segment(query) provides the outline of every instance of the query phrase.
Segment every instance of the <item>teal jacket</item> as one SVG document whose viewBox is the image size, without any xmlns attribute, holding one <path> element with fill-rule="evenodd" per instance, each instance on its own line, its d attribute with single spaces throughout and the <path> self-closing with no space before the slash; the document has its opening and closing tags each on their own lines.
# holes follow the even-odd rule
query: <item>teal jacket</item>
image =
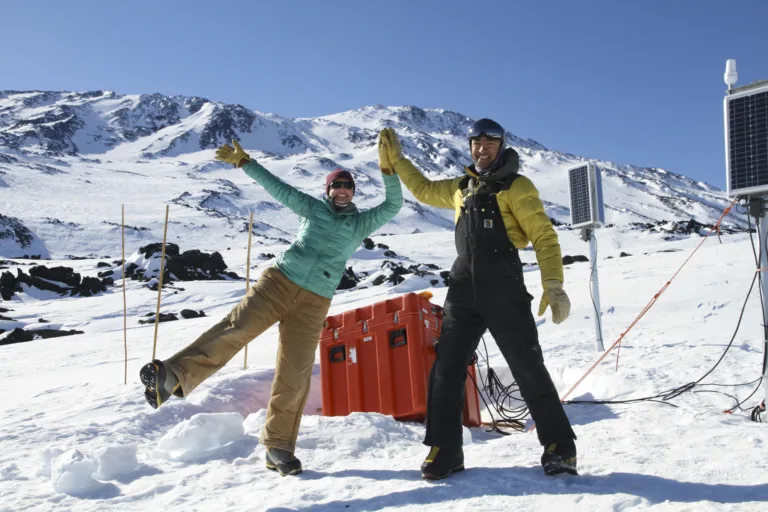
<svg viewBox="0 0 768 512">
<path fill-rule="evenodd" d="M 382 175 L 385 186 L 385 201 L 374 208 L 361 212 L 353 205 L 340 212 L 336 211 L 330 199 L 320 200 L 298 190 L 279 179 L 254 160 L 243 166 L 244 171 L 278 201 L 301 217 L 296 238 L 287 250 L 277 259 L 275 266 L 293 282 L 305 289 L 324 297 L 332 298 L 341 278 L 348 260 L 361 244 L 362 240 L 394 218 L 403 204 L 400 180 L 397 175 Z"/>
</svg>

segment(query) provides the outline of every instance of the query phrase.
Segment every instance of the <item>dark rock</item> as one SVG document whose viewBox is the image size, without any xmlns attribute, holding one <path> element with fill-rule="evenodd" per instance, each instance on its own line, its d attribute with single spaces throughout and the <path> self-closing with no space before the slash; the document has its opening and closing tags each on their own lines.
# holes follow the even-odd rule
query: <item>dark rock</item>
<svg viewBox="0 0 768 512">
<path fill-rule="evenodd" d="M 348 289 L 355 288 L 360 281 L 360 280 L 355 274 L 352 267 L 347 267 L 342 275 L 339 285 L 337 286 L 337 290 L 343 290 Z"/>
<path fill-rule="evenodd" d="M 627 253 L 622 251 L 619 256 L 620 257 L 627 257 L 632 255 L 628 253 Z"/>
<path fill-rule="evenodd" d="M 110 264 L 106 262 L 101 262 L 101 261 L 97 263 L 97 268 L 111 267 L 111 265 Z"/>
<path fill-rule="evenodd" d="M 393 251 L 389 250 L 385 250 L 384 255 L 384 256 L 389 257 L 397 257 L 397 254 Z"/>
<path fill-rule="evenodd" d="M 17 292 L 22 291 L 21 284 L 11 272 L 3 272 L 0 276 L 0 296 L 4 300 L 11 300 L 12 296 Z"/>
<path fill-rule="evenodd" d="M 114 279 L 111 277 L 108 277 L 101 279 L 102 284 L 106 287 L 107 286 L 114 286 Z"/>
<path fill-rule="evenodd" d="M 202 310 L 198 312 L 190 309 L 183 309 L 180 313 L 181 316 L 185 319 L 189 319 L 193 318 L 204 317 L 206 316 L 204 312 Z"/>
<path fill-rule="evenodd" d="M 271 259 L 275 258 L 275 255 L 271 253 L 260 253 L 259 256 L 259 258 L 267 259 Z"/>
<path fill-rule="evenodd" d="M 571 255 L 566 255 L 562 258 L 563 261 L 563 265 L 569 265 L 575 262 L 587 262 L 590 260 L 585 256 L 581 255 L 569 256 Z"/>
<path fill-rule="evenodd" d="M 242 279 L 234 272 L 226 272 L 227 266 L 221 254 L 217 252 L 210 254 L 197 250 L 189 250 L 180 254 L 178 246 L 174 244 L 166 244 L 166 256 L 163 285 L 170 284 L 175 280 L 181 281 L 204 280 L 217 280 L 230 279 L 237 280 Z M 147 281 L 151 278 L 160 276 L 144 276 L 143 269 L 139 269 L 135 264 L 130 264 L 126 271 L 126 276 L 134 280 Z M 139 249 L 147 260 L 161 254 L 162 244 L 150 244 Z"/>
<path fill-rule="evenodd" d="M 168 321 L 175 321 L 179 319 L 175 314 L 171 313 L 164 313 L 160 312 L 160 323 Z M 152 317 L 145 320 L 139 320 L 140 324 L 155 324 L 155 313 L 149 313 L 146 317 Z"/>
<path fill-rule="evenodd" d="M 362 242 L 364 247 L 369 250 L 374 250 L 375 246 L 374 242 L 369 238 L 364 238 Z"/>
<path fill-rule="evenodd" d="M 4 300 L 9 300 L 13 294 L 22 290 L 21 283 L 43 290 L 51 291 L 63 296 L 91 296 L 106 291 L 107 283 L 93 277 L 86 277 L 81 279 L 81 275 L 74 272 L 70 267 L 55 267 L 49 268 L 42 265 L 38 265 L 29 269 L 29 275 L 25 274 L 21 269 L 17 269 L 17 275 L 13 276 L 10 272 L 5 272 L 0 278 L 0 292 Z"/>
<path fill-rule="evenodd" d="M 385 244 L 381 243 L 377 243 L 376 246 L 381 249 L 388 250 L 389 248 L 389 246 Z"/>
<path fill-rule="evenodd" d="M 107 271 L 98 272 L 98 277 L 102 278 L 114 276 L 114 270 L 105 270 Z"/>
<path fill-rule="evenodd" d="M 68 294 L 74 288 L 67 285 L 63 286 L 48 281 L 47 278 L 35 276 L 36 275 L 28 275 L 19 269 L 17 269 L 17 274 L 16 278 L 18 282 L 23 283 L 29 286 L 37 288 L 41 290 L 50 291 L 63 296 Z M 40 267 L 33 267 L 30 271 L 31 274 L 33 270 Z M 38 271 L 44 275 L 48 275 L 43 271 Z M 80 277 L 78 273 L 78 282 Z"/>
<path fill-rule="evenodd" d="M 51 323 L 43 318 L 39 318 L 38 321 L 40 323 Z"/>
<path fill-rule="evenodd" d="M 153 243 L 139 248 L 139 253 L 143 255 L 145 258 L 150 259 L 156 252 L 159 257 L 162 253 L 162 243 Z M 167 243 L 165 249 L 165 256 L 175 256 L 179 255 L 179 249 L 178 245 L 171 243 Z"/>
<path fill-rule="evenodd" d="M 33 341 L 36 338 L 40 338 L 44 339 L 68 336 L 85 333 L 83 331 L 71 330 L 67 331 L 46 329 L 31 331 L 26 331 L 20 328 L 15 328 L 8 337 L 0 340 L 0 345 L 7 345 L 16 343 Z"/>
<path fill-rule="evenodd" d="M 91 277 L 84 277 L 78 291 L 80 295 L 85 297 L 95 295 L 101 292 L 106 292 L 106 285 L 102 281 L 97 278 Z"/>
<path fill-rule="evenodd" d="M 74 273 L 72 268 L 68 267 L 53 267 L 49 268 L 45 266 L 41 265 L 30 268 L 29 272 L 30 276 L 51 281 L 62 283 L 70 287 L 78 287 L 81 282 L 81 277 L 79 273 Z"/>
</svg>

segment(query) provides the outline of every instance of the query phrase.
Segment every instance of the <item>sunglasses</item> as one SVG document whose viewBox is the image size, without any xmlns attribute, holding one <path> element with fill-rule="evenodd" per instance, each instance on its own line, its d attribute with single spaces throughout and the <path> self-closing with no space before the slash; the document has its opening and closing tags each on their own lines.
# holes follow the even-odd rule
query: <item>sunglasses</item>
<svg viewBox="0 0 768 512">
<path fill-rule="evenodd" d="M 486 137 L 488 139 L 501 141 L 503 138 L 502 136 L 493 134 L 489 134 L 484 132 L 476 136 L 470 136 L 469 138 L 470 142 L 474 142 L 477 141 L 482 137 Z"/>
<path fill-rule="evenodd" d="M 334 189 L 344 188 L 350 190 L 354 188 L 354 184 L 352 182 L 348 181 L 335 181 L 331 182 L 330 187 Z"/>
</svg>

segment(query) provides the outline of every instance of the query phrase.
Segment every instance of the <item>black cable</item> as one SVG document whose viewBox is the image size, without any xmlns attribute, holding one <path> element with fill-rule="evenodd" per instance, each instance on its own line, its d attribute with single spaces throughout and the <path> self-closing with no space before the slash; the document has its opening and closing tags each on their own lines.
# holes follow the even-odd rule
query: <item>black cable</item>
<svg viewBox="0 0 768 512">
<path fill-rule="evenodd" d="M 485 383 L 481 378 L 482 388 L 475 382 L 476 387 L 492 418 L 490 430 L 509 435 L 499 429 L 503 427 L 513 428 L 517 430 L 524 430 L 523 420 L 529 415 L 525 401 L 513 395 L 520 390 L 514 381 L 511 385 L 505 386 L 491 366 L 487 345 L 482 335 L 484 357 L 482 352 L 477 351 L 478 359 L 482 359 L 487 369 Z M 512 406 L 512 402 L 518 402 L 522 405 Z M 488 396 L 488 402 L 484 399 L 483 392 Z M 493 414 L 494 408 L 499 419 L 495 418 Z"/>
<path fill-rule="evenodd" d="M 700 378 L 696 381 L 690 382 L 682 386 L 665 391 L 656 395 L 627 400 L 595 400 L 573 401 L 565 401 L 562 403 L 585 404 L 597 403 L 602 404 L 622 404 L 635 403 L 645 401 L 659 402 L 674 406 L 675 405 L 667 402 L 670 400 L 676 398 L 684 393 L 692 390 L 698 385 L 718 367 L 731 347 L 738 333 L 748 301 L 753 289 L 757 277 L 757 273 L 755 273 L 743 305 L 733 336 L 720 357 L 713 367 Z M 716 384 L 709 384 L 710 387 Z"/>
<path fill-rule="evenodd" d="M 766 368 L 768 364 L 768 325 L 763 324 L 764 332 L 764 341 L 762 373 L 761 379 L 766 373 Z M 756 269 L 760 268 L 760 262 L 757 253 L 752 235 L 751 221 L 749 215 L 749 208 L 746 213 L 748 224 L 748 229 L 753 252 L 755 259 Z M 765 398 L 762 403 L 755 407 L 752 411 L 751 416 L 753 421 L 763 422 L 760 416 L 765 410 Z M 759 233 L 759 220 L 762 216 L 763 200 L 759 199 L 756 205 L 760 208 L 759 215 L 755 215 L 756 220 L 756 224 L 755 228 L 757 233 Z M 761 285 L 760 290 L 761 306 L 764 320 L 765 316 L 765 304 Z M 768 260 L 768 247 L 766 247 L 768 240 L 768 230 L 762 248 L 766 253 L 766 260 Z M 756 270 L 757 273 L 761 270 Z"/>
</svg>

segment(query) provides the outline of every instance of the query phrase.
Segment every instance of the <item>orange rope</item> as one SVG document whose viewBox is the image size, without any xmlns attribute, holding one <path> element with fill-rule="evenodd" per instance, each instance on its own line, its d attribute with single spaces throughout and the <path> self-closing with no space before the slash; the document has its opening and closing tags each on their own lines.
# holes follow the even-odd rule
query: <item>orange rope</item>
<svg viewBox="0 0 768 512">
<path fill-rule="evenodd" d="M 618 371 L 618 366 L 622 339 L 634 326 L 650 309 L 669 286 L 707 239 L 714 233 L 719 232 L 719 227 L 723 219 L 730 211 L 739 198 L 737 196 L 728 207 L 724 211 L 714 226 L 709 232 L 706 237 L 703 237 L 701 241 L 665 285 L 657 292 L 638 316 L 622 334 L 614 345 L 618 345 L 616 364 L 616 371 Z M 612 346 L 609 351 L 614 347 Z"/>
<path fill-rule="evenodd" d="M 711 235 L 719 230 L 719 226 L 723 219 L 730 211 L 737 201 L 737 196 L 732 202 L 724 211 L 712 230 L 702 240 L 676 272 L 653 297 L 631 324 L 605 352 L 600 357 L 574 385 L 569 389 L 561 399 L 563 403 L 571 394 L 585 379 L 607 356 L 618 344 L 616 368 L 618 371 L 618 362 L 620 347 L 620 343 L 627 334 L 650 309 L 669 286 L 671 283 L 702 245 Z M 535 429 L 535 423 L 529 430 L 529 433 Z"/>
</svg>

